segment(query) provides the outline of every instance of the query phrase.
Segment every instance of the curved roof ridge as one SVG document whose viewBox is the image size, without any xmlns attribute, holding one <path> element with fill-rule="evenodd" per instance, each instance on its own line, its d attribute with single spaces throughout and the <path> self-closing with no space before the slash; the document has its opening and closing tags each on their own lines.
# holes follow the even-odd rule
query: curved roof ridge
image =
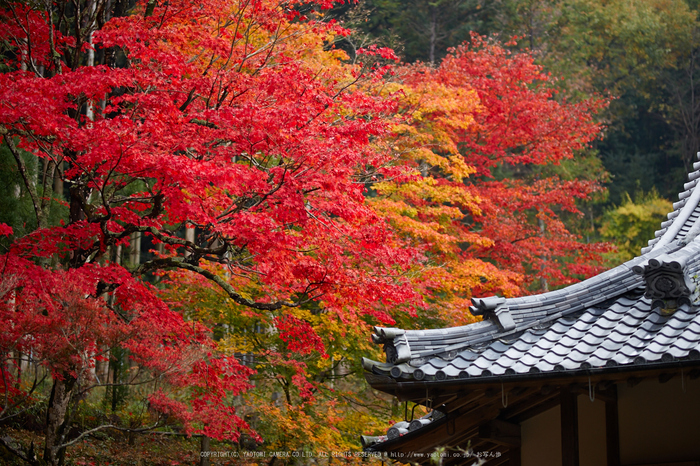
<svg viewBox="0 0 700 466">
<path fill-rule="evenodd" d="M 684 191 L 679 194 L 679 202 L 673 204 L 674 210 L 668 214 L 668 220 L 661 223 L 661 229 L 657 230 L 654 238 L 650 240 L 647 247 L 641 249 L 641 253 L 644 254 L 670 243 L 674 240 L 684 238 L 689 233 L 696 235 L 700 232 L 700 222 L 697 221 L 700 216 L 700 189 L 696 189 L 700 180 L 700 162 L 693 163 L 693 171 L 688 174 L 688 182 L 684 184 Z M 697 156 L 700 160 L 700 151 Z"/>
<path fill-rule="evenodd" d="M 663 263 L 671 262 L 685 255 L 681 250 L 686 246 L 682 242 L 675 241 L 584 281 L 554 291 L 515 298 L 492 297 L 472 299 L 474 304 L 470 309 L 473 314 L 485 316 L 483 321 L 463 326 L 428 330 L 408 330 L 396 328 L 375 327 L 374 343 L 384 344 L 388 363 L 399 364 L 418 359 L 444 354 L 454 353 L 529 329 L 577 312 L 621 295 L 644 285 L 643 269 L 652 261 Z M 700 238 L 695 242 L 700 249 Z"/>
</svg>

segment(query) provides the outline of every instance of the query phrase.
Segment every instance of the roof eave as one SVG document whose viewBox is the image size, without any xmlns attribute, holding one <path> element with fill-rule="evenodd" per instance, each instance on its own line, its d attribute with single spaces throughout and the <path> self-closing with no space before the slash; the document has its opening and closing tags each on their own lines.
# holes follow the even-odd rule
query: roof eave
<svg viewBox="0 0 700 466">
<path fill-rule="evenodd" d="M 565 379 L 573 383 L 588 378 L 599 380 L 606 379 L 615 379 L 617 375 L 621 375 L 620 379 L 624 379 L 637 373 L 676 371 L 688 368 L 700 368 L 700 352 L 695 352 L 691 356 L 673 361 L 666 361 L 650 362 L 594 368 L 557 371 L 535 372 L 520 374 L 507 374 L 443 380 L 397 381 L 391 377 L 365 372 L 365 378 L 372 388 L 398 397 L 402 401 L 409 401 L 420 402 L 420 399 L 414 400 L 400 395 L 420 391 L 422 395 L 427 391 L 441 389 L 451 390 L 468 388 L 471 390 L 504 385 L 536 383 L 546 381 L 556 382 Z"/>
</svg>

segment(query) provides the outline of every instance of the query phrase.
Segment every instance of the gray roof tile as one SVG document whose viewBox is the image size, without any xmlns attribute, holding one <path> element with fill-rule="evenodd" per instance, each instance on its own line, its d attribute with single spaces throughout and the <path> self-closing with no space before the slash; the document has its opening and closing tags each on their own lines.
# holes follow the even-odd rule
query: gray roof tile
<svg viewBox="0 0 700 466">
<path fill-rule="evenodd" d="M 536 364 L 540 359 L 541 358 L 533 355 L 527 354 L 526 353 L 519 361 L 523 364 L 528 367 L 532 367 L 536 365 Z"/>
<path fill-rule="evenodd" d="M 580 340 L 585 334 L 585 332 L 579 329 L 573 327 L 567 332 L 567 336 L 571 338 L 576 340 Z"/>
<path fill-rule="evenodd" d="M 602 340 L 602 337 L 596 336 L 592 333 L 589 333 L 584 335 L 581 339 L 581 340 L 589 345 L 593 346 L 597 346 Z"/>
<path fill-rule="evenodd" d="M 592 367 L 597 368 L 605 366 L 606 364 L 609 360 L 600 358 L 598 357 L 594 354 L 588 358 L 586 362 Z"/>
<path fill-rule="evenodd" d="M 660 336 L 666 337 L 674 340 L 681 336 L 683 332 L 687 326 L 688 322 L 679 322 L 672 319 L 661 330 L 658 334 Z M 678 325 L 678 327 L 675 326 Z"/>
<path fill-rule="evenodd" d="M 601 360 L 605 361 L 613 359 L 615 354 L 616 354 L 622 349 L 620 348 L 619 348 L 615 350 L 610 350 L 606 349 L 601 346 L 592 353 L 592 355 L 600 359 Z"/>
<path fill-rule="evenodd" d="M 631 360 L 638 356 L 641 350 L 640 347 L 634 347 L 629 345 L 625 345 L 620 349 L 616 355 L 620 355 L 626 358 Z M 618 363 L 623 364 L 620 360 L 615 357 L 612 358 Z"/>
<path fill-rule="evenodd" d="M 602 348 L 609 351 L 614 352 L 618 350 L 624 343 L 625 342 L 618 342 L 611 338 L 606 338 L 608 339 L 603 340 L 600 346 Z"/>
<path fill-rule="evenodd" d="M 533 366 L 538 369 L 540 370 L 538 371 L 545 372 L 550 372 L 554 370 L 555 365 L 548 362 L 544 360 L 540 360 Z"/>
<path fill-rule="evenodd" d="M 629 337 L 623 347 L 643 348 L 651 338 L 647 331 L 642 330 L 638 330 L 633 336 Z"/>
<path fill-rule="evenodd" d="M 694 320 L 687 326 L 682 335 L 686 337 L 689 335 L 693 335 L 696 337 L 700 337 L 700 323 L 697 319 L 695 320 Z"/>
<path fill-rule="evenodd" d="M 626 315 L 630 316 L 635 319 L 639 320 L 643 320 L 647 317 L 649 313 L 649 309 L 642 310 L 638 308 L 635 306 L 636 307 L 632 307 L 627 311 Z"/>
<path fill-rule="evenodd" d="M 689 322 L 695 318 L 696 316 L 688 310 L 686 305 L 684 308 L 680 308 L 673 313 L 671 320 L 679 322 Z"/>
<path fill-rule="evenodd" d="M 472 367 L 476 367 L 482 370 L 486 369 L 492 366 L 492 361 L 482 358 L 478 359 L 472 363 Z"/>
<path fill-rule="evenodd" d="M 672 345 L 675 342 L 676 338 L 670 337 L 664 335 L 659 332 L 654 338 L 650 346 L 653 345 L 657 345 L 660 347 L 665 349 Z"/>
<path fill-rule="evenodd" d="M 591 354 L 600 346 L 593 344 L 593 345 L 586 342 L 582 340 L 582 341 L 577 342 L 579 343 L 575 346 L 575 349 L 583 354 Z"/>
<path fill-rule="evenodd" d="M 574 361 L 567 358 L 566 358 L 564 359 L 563 359 L 561 363 L 560 363 L 564 370 L 572 370 L 580 368 L 581 364 L 581 362 Z"/>
<path fill-rule="evenodd" d="M 531 348 L 531 349 L 524 357 L 530 356 L 535 358 L 538 359 L 543 357 L 547 354 L 549 349 L 551 345 L 544 346 L 539 343 L 535 345 Z"/>
<path fill-rule="evenodd" d="M 635 356 L 637 355 L 629 356 L 620 351 L 609 360 L 614 362 L 618 365 L 627 365 L 632 363 Z"/>
<path fill-rule="evenodd" d="M 649 359 L 644 355 L 648 353 L 653 353 L 658 355 L 662 355 L 667 349 L 669 345 L 661 344 L 655 340 L 654 340 L 645 348 L 641 355 L 647 359 Z"/>
<path fill-rule="evenodd" d="M 438 369 L 444 368 L 450 364 L 450 362 L 444 360 L 439 358 L 432 358 L 429 364 Z"/>
<path fill-rule="evenodd" d="M 693 340 L 688 340 L 680 336 L 671 347 L 677 348 L 683 350 L 691 350 L 696 348 L 700 348 L 700 345 L 697 340 L 691 341 Z"/>
<path fill-rule="evenodd" d="M 664 354 L 655 352 L 647 348 L 639 354 L 639 357 L 643 358 L 645 361 L 649 362 L 653 362 L 661 360 L 661 359 L 663 355 Z"/>
<path fill-rule="evenodd" d="M 592 353 L 585 353 L 578 350 L 578 348 L 570 352 L 564 359 L 565 360 L 570 360 L 580 364 L 588 360 L 591 354 Z"/>
<path fill-rule="evenodd" d="M 528 372 L 532 366 L 526 364 L 522 361 L 518 361 L 511 367 L 516 373 L 521 374 L 529 373 Z"/>
<path fill-rule="evenodd" d="M 675 346 L 673 346 L 668 349 L 668 353 L 679 359 L 687 357 L 689 355 L 689 351 L 687 349 L 685 350 Z"/>
<path fill-rule="evenodd" d="M 564 357 L 556 354 L 552 352 L 547 353 L 542 359 L 544 361 L 552 365 L 560 364 Z"/>
</svg>

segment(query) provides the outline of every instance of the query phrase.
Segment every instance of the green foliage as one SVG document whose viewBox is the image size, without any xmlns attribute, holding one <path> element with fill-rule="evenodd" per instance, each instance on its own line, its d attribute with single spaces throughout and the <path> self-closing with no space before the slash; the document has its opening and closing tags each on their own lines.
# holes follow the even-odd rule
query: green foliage
<svg viewBox="0 0 700 466">
<path fill-rule="evenodd" d="M 608 126 L 604 140 L 597 146 L 602 161 L 612 176 L 609 202 L 619 204 L 625 202 L 624 193 L 654 187 L 666 198 L 678 192 L 692 156 L 700 147 L 696 144 L 681 144 L 694 129 L 688 123 L 697 119 L 690 108 L 695 102 L 685 94 L 693 89 L 687 79 L 690 54 L 698 40 L 693 33 L 697 22 L 696 15 L 683 0 L 637 2 L 586 0 L 562 1 L 556 36 L 547 38 L 547 47 L 542 54 L 542 61 L 546 67 L 562 77 L 561 85 L 585 95 L 596 93 L 608 94 L 614 97 L 606 115 Z"/>
<path fill-rule="evenodd" d="M 12 227 L 15 237 L 21 237 L 33 231 L 36 227 L 36 217 L 30 196 L 25 187 L 17 168 L 17 164 L 5 142 L 0 142 L 0 207 L 0 223 L 4 223 Z M 26 151 L 21 151 L 23 159 L 28 171 L 28 177 L 36 182 L 41 174 L 42 165 L 36 157 Z M 63 200 L 54 199 L 50 206 L 49 225 L 58 225 L 62 218 L 67 218 L 67 208 Z M 41 183 L 35 183 L 39 196 L 44 195 L 41 191 Z"/>
<path fill-rule="evenodd" d="M 660 223 L 665 220 L 667 213 L 672 211 L 672 203 L 660 197 L 657 191 L 653 190 L 647 193 L 637 192 L 633 198 L 627 194 L 623 203 L 605 214 L 603 225 L 600 231 L 603 237 L 617 245 L 618 251 L 610 260 L 619 263 L 631 259 L 639 254 L 641 248 L 646 246 L 648 241 L 654 237 L 654 232 L 660 228 Z"/>
<path fill-rule="evenodd" d="M 17 165 L 7 146 L 3 142 L 0 146 L 0 205 L 2 205 L 2 209 L 0 209 L 0 223 L 5 223 L 13 227 L 16 236 L 21 236 L 33 230 L 36 226 L 36 221 L 30 197 L 25 192 L 24 187 L 17 170 Z M 32 158 L 30 154 L 25 154 L 25 162 L 29 163 Z M 36 166 L 33 170 L 32 176 L 36 177 Z M 34 161 L 36 164 L 36 157 Z"/>
<path fill-rule="evenodd" d="M 379 324 L 369 316 L 348 320 L 326 310 L 323 301 L 299 308 L 260 312 L 247 309 L 227 299 L 219 289 L 181 275 L 172 275 L 161 295 L 187 317 L 204 323 L 211 328 L 221 353 L 238 358 L 255 371 L 250 389 L 235 400 L 237 410 L 265 441 L 253 447 L 270 455 L 276 451 L 321 452 L 358 450 L 358 436 L 365 434 L 384 434 L 393 416 L 390 401 L 371 390 L 364 381 L 361 358 L 381 359 L 381 348 L 370 341 L 371 326 Z M 285 335 L 281 325 L 283 316 L 293 316 L 320 337 L 321 351 L 308 351 L 298 347 L 292 335 Z M 402 319 L 398 325 L 421 327 L 440 324 L 425 319 L 411 319 L 399 310 L 395 315 Z M 251 287 L 245 290 L 253 297 L 257 291 Z M 299 338 L 310 339 L 310 334 L 302 333 Z"/>
<path fill-rule="evenodd" d="M 490 26 L 495 10 L 494 3 L 481 0 L 408 0 L 404 1 L 390 0 L 365 0 L 358 7 L 369 12 L 366 20 L 352 25 L 359 31 L 384 42 L 390 36 L 398 36 L 401 46 L 397 50 L 405 61 L 410 62 L 419 61 L 437 63 L 446 55 L 449 47 L 456 46 L 469 38 L 472 31 L 486 34 L 492 30 Z"/>
<path fill-rule="evenodd" d="M 671 152 L 673 130 L 660 118 L 645 111 L 639 113 L 636 118 L 625 121 L 625 131 L 613 129 L 609 131 L 605 139 L 598 147 L 603 163 L 611 175 L 611 181 L 608 185 L 610 204 L 619 205 L 624 202 L 626 193 L 634 192 L 644 189 L 656 189 L 662 197 L 671 198 L 681 191 L 687 172 L 680 157 Z"/>
</svg>

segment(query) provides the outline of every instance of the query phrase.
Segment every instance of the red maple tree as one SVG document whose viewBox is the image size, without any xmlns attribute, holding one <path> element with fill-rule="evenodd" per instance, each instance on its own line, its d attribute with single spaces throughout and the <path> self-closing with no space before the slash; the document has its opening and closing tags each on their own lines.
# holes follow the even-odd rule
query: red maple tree
<svg viewBox="0 0 700 466">
<path fill-rule="evenodd" d="M 388 323 L 387 305 L 406 306 L 419 301 L 403 274 L 419 256 L 395 237 L 384 221 L 364 203 L 364 179 L 387 171 L 392 154 L 376 150 L 371 141 L 388 133 L 387 115 L 395 110 L 395 101 L 366 90 L 381 72 L 342 64 L 342 53 L 324 50 L 325 36 L 345 32 L 332 23 L 318 22 L 314 9 L 329 7 L 329 2 L 304 2 L 305 18 L 295 2 L 190 0 L 144 1 L 127 11 L 127 2 L 64 0 L 45 3 L 5 2 L 0 13 L 7 71 L 0 75 L 0 133 L 14 158 L 35 210 L 37 227 L 32 234 L 14 240 L 8 253 L 1 256 L 3 337 L 0 341 L 3 404 L 0 419 L 10 417 L 30 403 L 34 387 L 14 386 L 13 365 L 26 353 L 47 370 L 53 387 L 48 405 L 43 461 L 60 465 L 67 447 L 92 432 L 68 432 L 76 402 L 87 392 L 106 383 L 95 378 L 94 361 L 109 357 L 117 347 L 128 351 L 133 364 L 150 374 L 147 406 L 156 428 L 168 416 L 180 419 L 187 432 L 236 441 L 247 425 L 235 415 L 230 399 L 244 388 L 250 371 L 232 359 L 215 355 L 206 329 L 186 321 L 157 298 L 144 278 L 168 270 L 185 271 L 217 284 L 234 303 L 260 311 L 281 311 L 321 300 L 325 310 L 345 317 L 367 312 Z M 61 226 L 48 224 L 55 190 L 64 190 L 68 214 Z M 147 239 L 156 251 L 147 258 L 125 258 L 123 251 Z M 289 318 L 279 322 L 296 344 L 318 346 L 316 338 L 301 339 Z M 31 463 L 33 453 L 2 437 L 1 443 Z M 32 173 L 28 157 L 41 167 L 41 176 Z M 126 427 L 104 423 L 92 430 Z"/>
<path fill-rule="evenodd" d="M 555 167 L 583 150 L 602 133 L 602 126 L 593 117 L 607 103 L 600 98 L 574 103 L 555 93 L 551 77 L 542 70 L 528 53 L 514 53 L 495 41 L 474 35 L 471 41 L 451 51 L 437 68 L 418 63 L 398 68 L 393 90 L 401 91 L 400 109 L 406 120 L 395 127 L 395 138 L 389 141 L 406 165 L 415 169 L 416 177 L 411 182 L 388 180 L 374 186 L 379 195 L 371 202 L 413 244 L 424 248 L 432 264 L 417 282 L 422 293 L 451 323 L 466 323 L 474 319 L 465 311 L 472 297 L 496 294 L 511 296 L 562 285 L 599 272 L 602 266 L 600 254 L 609 248 L 603 244 L 586 244 L 565 225 L 561 215 L 581 216 L 576 200 L 585 200 L 601 188 L 597 180 L 558 176 Z"/>
<path fill-rule="evenodd" d="M 495 241 L 492 248 L 476 248 L 475 253 L 511 270 L 547 281 L 554 286 L 571 283 L 576 275 L 585 278 L 601 271 L 600 253 L 608 249 L 606 245 L 582 243 L 561 221 L 562 211 L 581 215 L 575 201 L 588 199 L 594 192 L 602 190 L 598 180 L 564 179 L 546 168 L 572 158 L 602 134 L 603 126 L 593 116 L 608 104 L 604 99 L 594 98 L 575 103 L 569 101 L 552 86 L 553 78 L 540 67 L 529 53 L 512 53 L 499 44 L 475 35 L 470 43 L 454 49 L 433 76 L 435 80 L 449 86 L 468 86 L 476 91 L 482 108 L 474 115 L 475 123 L 470 129 L 455 132 L 454 136 L 466 163 L 476 169 L 470 189 L 483 200 L 480 214 L 475 214 L 474 219 L 482 235 Z M 512 173 L 505 178 L 494 173 L 505 166 Z"/>
</svg>

